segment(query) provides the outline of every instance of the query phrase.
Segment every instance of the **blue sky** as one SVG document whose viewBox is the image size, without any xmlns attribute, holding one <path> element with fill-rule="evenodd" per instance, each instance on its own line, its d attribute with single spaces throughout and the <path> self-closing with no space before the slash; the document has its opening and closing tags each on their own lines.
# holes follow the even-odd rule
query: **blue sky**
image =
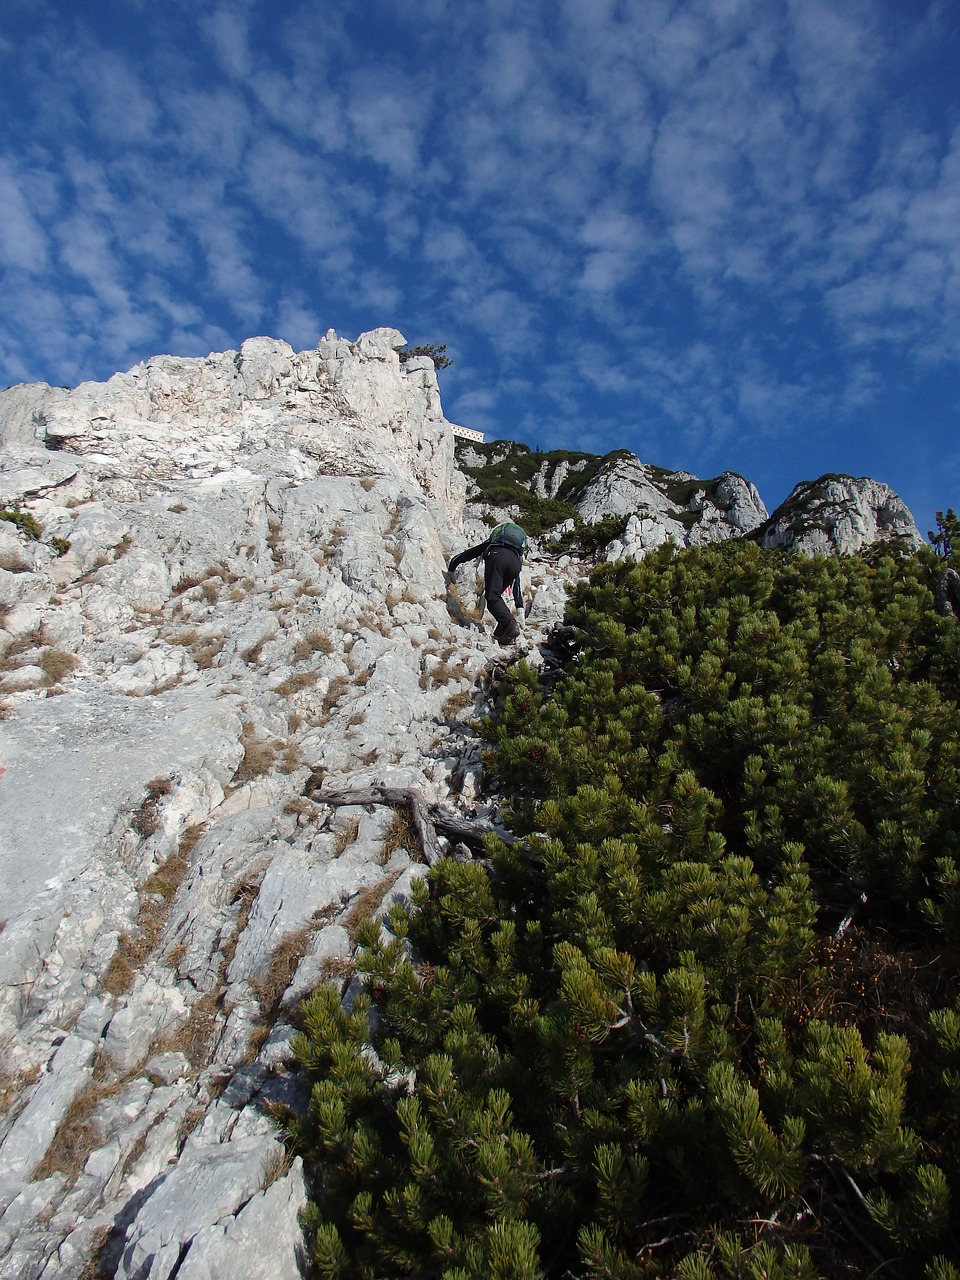
<svg viewBox="0 0 960 1280">
<path fill-rule="evenodd" d="M 264 333 L 307 349 L 331 326 L 348 338 L 379 325 L 398 327 L 411 342 L 446 342 L 456 365 L 440 374 L 446 416 L 464 425 L 545 448 L 633 449 L 642 460 L 710 477 L 729 467 L 751 479 L 771 510 L 796 482 L 833 470 L 873 476 L 898 490 L 926 533 L 936 507 L 960 506 L 960 12 L 956 0 L 371 0 L 289 0 L 4 0 L 0 14 L 0 382 L 99 380 L 154 354 L 206 355 Z"/>
</svg>

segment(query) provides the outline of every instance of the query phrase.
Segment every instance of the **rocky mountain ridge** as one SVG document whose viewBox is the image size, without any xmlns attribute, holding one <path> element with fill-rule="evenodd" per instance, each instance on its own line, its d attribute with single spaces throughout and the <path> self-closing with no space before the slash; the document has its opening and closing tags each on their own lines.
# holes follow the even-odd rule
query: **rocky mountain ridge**
<svg viewBox="0 0 960 1280">
<path fill-rule="evenodd" d="M 0 394 L 0 885 L 3 919 L 1 961 L 0 1264 L 16 1280 L 104 1275 L 153 1280 L 298 1275 L 304 1183 L 300 1162 L 287 1160 L 268 1111 L 275 1100 L 300 1101 L 288 1051 L 299 998 L 322 980 L 352 998 L 351 929 L 405 895 L 426 869 L 420 844 L 390 804 L 325 804 L 332 790 L 416 791 L 425 803 L 476 821 L 492 821 L 470 718 L 483 711 L 504 655 L 481 620 L 473 565 L 446 582 L 449 556 L 484 537 L 497 503 L 469 504 L 430 360 L 399 361 L 402 334 L 381 328 L 350 343 L 330 333 L 308 353 L 264 337 L 200 360 L 159 357 L 99 385 L 14 387 Z M 606 554 L 640 554 L 666 537 L 707 540 L 758 530 L 767 516 L 754 489 L 736 476 L 703 482 L 619 455 L 609 464 L 586 456 L 535 461 L 523 490 L 543 502 L 572 502 L 581 521 L 617 516 L 623 532 Z M 583 562 L 571 553 L 538 560 L 523 575 L 533 588 L 520 649 L 534 664 Z"/>
<path fill-rule="evenodd" d="M 711 479 L 701 479 L 688 472 L 667 470 L 644 463 L 624 449 L 603 456 L 563 451 L 540 453 L 511 442 L 495 441 L 481 445 L 458 443 L 457 458 L 469 481 L 469 500 L 502 509 L 512 501 L 540 519 L 542 499 L 561 504 L 543 513 L 545 519 L 581 521 L 593 525 L 611 516 L 622 519 L 622 533 L 608 545 L 607 558 L 639 558 L 669 540 L 680 546 L 696 546 L 741 536 L 752 537 L 766 547 L 791 549 L 807 554 L 852 553 L 879 541 L 896 540 L 916 549 L 923 542 L 909 509 L 891 488 L 868 478 L 834 475 L 800 483 L 774 512 L 769 515 L 755 485 L 731 470 Z"/>
</svg>

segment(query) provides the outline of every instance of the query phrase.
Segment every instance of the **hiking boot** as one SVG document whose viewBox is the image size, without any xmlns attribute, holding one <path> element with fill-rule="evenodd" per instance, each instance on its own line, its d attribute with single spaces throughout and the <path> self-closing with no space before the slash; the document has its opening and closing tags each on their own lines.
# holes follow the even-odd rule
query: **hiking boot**
<svg viewBox="0 0 960 1280">
<path fill-rule="evenodd" d="M 504 645 L 508 644 L 514 640 L 520 635 L 521 631 L 520 627 L 516 619 L 512 619 L 507 623 L 499 624 L 494 632 L 494 639 Z"/>
</svg>

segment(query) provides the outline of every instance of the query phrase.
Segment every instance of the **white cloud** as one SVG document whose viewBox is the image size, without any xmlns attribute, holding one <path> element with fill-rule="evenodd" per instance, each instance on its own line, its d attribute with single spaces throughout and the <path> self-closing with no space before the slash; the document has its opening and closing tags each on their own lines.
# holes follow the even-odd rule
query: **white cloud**
<svg viewBox="0 0 960 1280">
<path fill-rule="evenodd" d="M 276 307 L 276 336 L 288 342 L 299 352 L 315 347 L 328 326 L 320 321 L 312 308 L 305 301 L 301 294 L 282 295 Z"/>
<path fill-rule="evenodd" d="M 346 111 L 357 144 L 361 152 L 399 177 L 411 180 L 415 178 L 420 167 L 423 123 L 428 110 L 432 94 L 430 82 L 405 81 L 400 77 L 381 70 L 356 72 L 349 79 L 349 96 Z"/>
<path fill-rule="evenodd" d="M 355 209 L 351 206 L 352 192 L 349 184 L 328 179 L 324 157 L 310 154 L 281 141 L 276 135 L 264 134 L 257 139 L 247 155 L 245 169 L 248 193 L 261 212 L 287 229 L 303 247 L 319 257 L 343 246 L 353 235 L 351 221 Z"/>
<path fill-rule="evenodd" d="M 246 12 L 250 4 L 239 4 L 228 7 L 221 4 L 211 14 L 200 14 L 199 24 L 215 53 L 219 64 L 227 75 L 238 80 L 244 80 L 251 74 L 252 66 Z"/>
<path fill-rule="evenodd" d="M 228 174 L 239 165 L 253 135 L 253 120 L 244 96 L 238 89 L 217 86 L 212 88 L 172 87 L 168 93 L 164 105 L 169 117 L 166 122 L 180 164 L 190 171 L 198 160 Z"/>
<path fill-rule="evenodd" d="M 148 140 L 158 125 L 159 110 L 152 91 L 143 81 L 136 67 L 114 52 L 88 47 L 77 57 L 72 70 L 86 100 L 92 127 L 105 139 L 114 143 L 125 144 Z"/>
<path fill-rule="evenodd" d="M 22 175 L 10 156 L 0 156 L 0 259 L 8 266 L 30 271 L 39 271 L 46 265 L 48 251 L 48 243 L 46 233 L 32 211 Z"/>
</svg>

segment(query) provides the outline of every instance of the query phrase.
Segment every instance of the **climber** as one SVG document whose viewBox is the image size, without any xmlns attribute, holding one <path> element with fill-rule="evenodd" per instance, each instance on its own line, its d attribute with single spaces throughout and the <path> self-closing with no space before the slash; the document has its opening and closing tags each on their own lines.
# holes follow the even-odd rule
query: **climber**
<svg viewBox="0 0 960 1280">
<path fill-rule="evenodd" d="M 481 556 L 484 560 L 484 591 L 486 606 L 497 622 L 493 638 L 506 645 L 520 635 L 520 627 L 503 598 L 511 590 L 518 613 L 523 607 L 520 577 L 522 557 L 528 546 L 527 534 L 517 523 L 507 521 L 495 527 L 486 541 L 460 553 L 451 560 L 447 572 L 452 575 L 460 565 Z"/>
<path fill-rule="evenodd" d="M 954 569 L 949 567 L 940 575 L 935 588 L 935 604 L 939 614 L 949 617 L 960 618 L 960 574 Z"/>
</svg>

